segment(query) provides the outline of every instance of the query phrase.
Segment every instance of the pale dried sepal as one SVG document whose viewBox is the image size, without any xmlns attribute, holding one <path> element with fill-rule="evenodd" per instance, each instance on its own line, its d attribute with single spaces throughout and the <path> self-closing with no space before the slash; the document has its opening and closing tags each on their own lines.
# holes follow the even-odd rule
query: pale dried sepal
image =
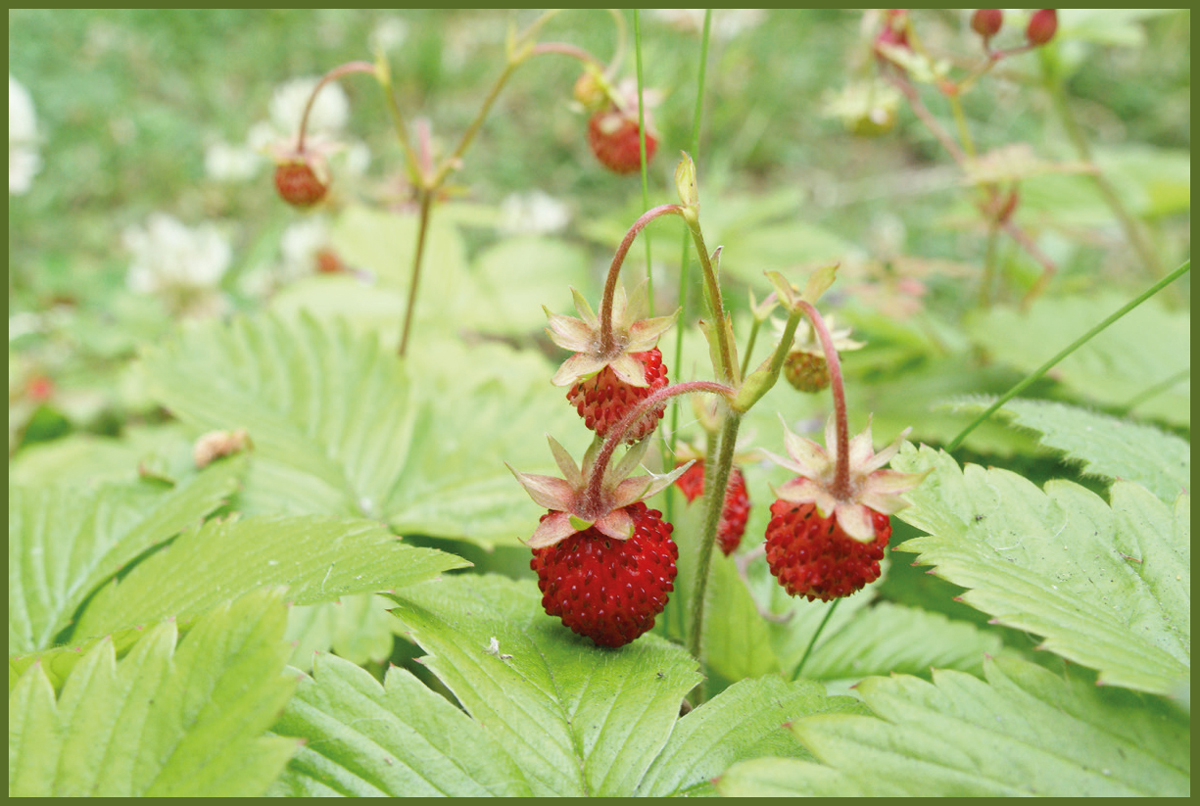
<svg viewBox="0 0 1200 806">
<path fill-rule="evenodd" d="M 592 349 L 595 342 L 595 331 L 582 320 L 578 318 L 553 313 L 543 306 L 548 318 L 548 326 L 544 329 L 555 345 L 574 352 L 582 352 Z"/>
<path fill-rule="evenodd" d="M 867 472 L 872 472 L 886 465 L 898 453 L 904 441 L 912 429 L 911 427 L 904 429 L 891 444 L 870 459 L 871 460 L 863 465 L 863 469 Z"/>
<path fill-rule="evenodd" d="M 578 531 L 572 524 L 569 514 L 562 512 L 554 512 L 540 522 L 537 528 L 526 544 L 532 549 L 539 549 L 549 547 L 569 537 Z"/>
<path fill-rule="evenodd" d="M 901 497 L 905 493 L 916 488 L 933 469 L 929 469 L 920 473 L 904 473 L 893 470 L 878 470 L 871 474 L 859 496 L 862 503 L 881 513 L 889 515 L 894 514 L 910 504 Z"/>
<path fill-rule="evenodd" d="M 784 483 L 775 489 L 776 496 L 782 500 L 797 504 L 811 503 L 816 505 L 821 517 L 825 517 L 836 508 L 838 502 L 834 497 L 824 486 L 809 478 L 798 477 Z"/>
<path fill-rule="evenodd" d="M 625 349 L 629 352 L 642 352 L 647 351 L 655 347 L 660 336 L 672 327 L 680 314 L 681 309 L 677 309 L 673 314 L 667 316 L 636 320 L 629 328 L 629 340 Z"/>
<path fill-rule="evenodd" d="M 625 479 L 616 487 L 613 498 L 613 507 L 627 506 L 639 500 L 651 497 L 669 486 L 693 465 L 695 460 L 684 463 L 667 474 L 652 474 Z"/>
<path fill-rule="evenodd" d="M 880 465 L 868 468 L 868 464 L 874 455 L 871 431 L 871 421 L 869 417 L 867 426 L 865 430 L 851 438 L 849 444 L 849 464 L 853 471 L 868 473 Z"/>
<path fill-rule="evenodd" d="M 638 360 L 627 353 L 623 353 L 607 364 L 618 378 L 630 386 L 641 387 L 648 387 L 649 383 L 645 380 L 645 366 Z"/>
<path fill-rule="evenodd" d="M 612 478 L 623 478 L 628 476 L 641 464 L 649 445 L 650 440 L 642 439 L 637 443 L 630 447 L 620 461 L 612 471 Z"/>
<path fill-rule="evenodd" d="M 846 535 L 860 542 L 867 543 L 876 539 L 873 521 L 870 511 L 866 506 L 842 503 L 835 508 L 837 522 Z"/>
<path fill-rule="evenodd" d="M 604 359 L 587 353 L 577 353 L 566 359 L 552 378 L 552 384 L 556 386 L 569 386 L 602 370 L 608 364 Z"/>
<path fill-rule="evenodd" d="M 505 463 L 535 503 L 548 509 L 562 511 L 568 510 L 576 492 L 567 481 L 556 477 L 522 473 Z"/>
<path fill-rule="evenodd" d="M 557 465 L 568 483 L 575 489 L 582 485 L 582 474 L 567 450 L 556 440 L 551 436 L 547 435 L 549 445 Z"/>
<path fill-rule="evenodd" d="M 611 538 L 619 540 L 627 540 L 633 536 L 635 529 L 635 524 L 627 509 L 617 507 L 596 521 L 593 526 L 603 534 Z"/>
<path fill-rule="evenodd" d="M 578 313 L 587 326 L 594 331 L 599 331 L 599 320 L 586 299 L 578 290 L 572 287 L 571 291 L 575 307 Z"/>
</svg>

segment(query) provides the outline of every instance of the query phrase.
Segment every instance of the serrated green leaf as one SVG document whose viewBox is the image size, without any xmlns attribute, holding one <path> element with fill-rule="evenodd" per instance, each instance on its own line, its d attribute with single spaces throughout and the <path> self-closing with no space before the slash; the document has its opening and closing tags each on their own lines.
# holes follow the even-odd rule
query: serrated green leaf
<svg viewBox="0 0 1200 806">
<path fill-rule="evenodd" d="M 432 578 L 446 570 L 470 564 L 455 555 L 434 550 L 407 546 L 380 524 L 368 521 L 346 521 L 313 516 L 291 517 L 261 517 L 210 523 L 181 535 L 171 545 L 141 563 L 119 582 L 113 581 L 96 595 L 82 615 L 76 633 L 83 637 L 154 621 L 165 616 L 191 617 L 264 585 L 287 585 L 289 600 L 299 605 L 332 601 L 343 595 L 395 589 Z"/>
<path fill-rule="evenodd" d="M 383 687 L 363 669 L 334 655 L 319 655 L 312 678 L 302 677 L 298 691 L 273 729 L 279 735 L 301 738 L 306 742 L 273 789 L 274 793 L 295 795 L 336 794 L 352 796 L 528 796 L 531 792 L 513 761 L 501 746 L 477 723 L 402 668 L 390 667 Z"/>
<path fill-rule="evenodd" d="M 1130 414 L 1187 426 L 1190 421 L 1190 315 L 1166 310 L 1156 299 L 1149 299 L 1069 356 L 1047 373 L 1080 399 L 1120 408 L 1136 402 Z M 1109 292 L 1091 299 L 1078 296 L 1038 299 L 1025 314 L 1009 308 L 996 308 L 968 319 L 968 330 L 974 340 L 997 360 L 1026 373 L 1035 370 L 1056 351 L 1069 344 L 1128 301 L 1127 297 Z M 1159 393 L 1137 403 L 1140 394 L 1178 378 Z"/>
<path fill-rule="evenodd" d="M 396 613 L 411 631 L 411 638 L 430 654 L 422 662 L 440 678 L 475 719 L 508 750 L 536 795 L 630 795 L 669 735 L 684 695 L 700 681 L 693 660 L 681 649 L 649 634 L 617 650 L 598 648 L 543 612 L 535 584 L 499 578 L 460 576 L 416 587 L 393 596 L 400 606 Z"/>
<path fill-rule="evenodd" d="M 1004 646 L 998 636 L 982 632 L 970 623 L 951 620 L 944 615 L 885 602 L 879 602 L 862 611 L 840 629 L 827 635 L 814 650 L 803 671 L 805 677 L 812 679 L 857 681 L 866 676 L 899 673 L 927 676 L 931 667 L 972 672 L 981 671 L 985 657 L 999 654 Z"/>
<path fill-rule="evenodd" d="M 176 629 L 170 622 L 151 629 L 118 665 L 109 639 L 98 642 L 72 670 L 58 699 L 39 664 L 28 668 L 10 694 L 9 794 L 69 796 L 197 796 L 262 795 L 296 749 L 295 741 L 263 736 L 291 695 L 296 682 L 282 673 L 289 647 L 281 640 L 287 613 L 279 591 L 259 591 L 206 615 L 176 649 Z"/>
<path fill-rule="evenodd" d="M 1015 399 L 1005 404 L 996 414 L 1006 415 L 1018 426 L 1040 432 L 1042 444 L 1064 454 L 1068 461 L 1082 464 L 1083 473 L 1112 480 L 1121 479 L 1141 484 L 1167 503 L 1172 503 L 1184 488 L 1190 486 L 1190 445 L 1182 439 L 1153 427 L 1119 419 L 1057 402 Z"/>
<path fill-rule="evenodd" d="M 667 744 L 646 773 L 635 794 L 654 797 L 703 794 L 711 791 L 710 780 L 737 761 L 764 756 L 811 758 L 788 729 L 788 722 L 819 713 L 858 713 L 866 711 L 857 701 L 847 697 L 827 697 L 821 685 L 806 681 L 788 683 L 776 676 L 739 681 L 679 720 Z"/>
<path fill-rule="evenodd" d="M 74 612 L 90 593 L 139 554 L 193 524 L 222 504 L 235 491 L 245 463 L 237 459 L 215 464 L 186 483 L 165 493 L 137 485 L 106 485 L 93 492 L 69 486 L 35 488 L 9 487 L 9 654 L 22 653 L 51 647 L 54 637 L 69 624 Z"/>
<path fill-rule="evenodd" d="M 315 652 L 331 651 L 350 662 L 362 665 L 369 661 L 382 662 L 392 653 L 395 619 L 387 611 L 391 602 L 379 596 L 370 594 L 345 595 L 336 601 L 312 605 L 298 605 L 290 608 L 286 638 L 295 645 L 288 664 L 307 673 L 311 672 Z"/>
<path fill-rule="evenodd" d="M 934 472 L 908 496 L 914 505 L 896 516 L 930 534 L 900 545 L 899 549 L 919 554 L 918 563 L 935 566 L 934 574 L 968 589 L 962 601 L 993 616 L 997 623 L 1045 636 L 1044 647 L 1080 664 L 1099 669 L 1101 682 L 1158 693 L 1168 693 L 1190 668 L 1190 499 L 1182 495 L 1174 513 L 1141 486 L 1122 482 L 1113 486 L 1111 507 L 1085 488 L 1067 481 L 1051 481 L 1043 491 L 1013 472 L 968 465 L 963 470 L 946 454 L 909 445 L 891 464 L 902 472 L 934 467 Z"/>
<path fill-rule="evenodd" d="M 255 447 L 239 507 L 249 514 L 325 514 L 386 520 L 399 530 L 475 541 L 484 545 L 500 542 L 516 543 L 531 533 L 537 512 L 503 465 L 505 459 L 530 471 L 552 464 L 539 437 L 549 428 L 578 432 L 575 411 L 557 395 L 547 393 L 552 370 L 544 359 L 495 344 L 466 346 L 446 341 L 425 341 L 405 364 L 370 335 L 352 335 L 342 322 L 320 324 L 305 314 L 292 323 L 273 316 L 237 321 L 232 327 L 213 322 L 188 332 L 177 342 L 146 356 L 145 365 L 155 396 L 180 417 L 205 429 L 246 428 Z"/>
<path fill-rule="evenodd" d="M 1017 659 L 996 659 L 985 663 L 986 682 L 960 672 L 938 671 L 932 684 L 913 677 L 869 678 L 857 688 L 876 717 L 819 715 L 798 721 L 792 728 L 800 740 L 825 766 L 783 759 L 761 760 L 735 766 L 716 783 L 718 792 L 725 795 L 772 794 L 841 794 L 934 796 L 1027 795 L 1187 795 L 1190 790 L 1190 737 L 1187 717 L 1159 701 L 1127 691 L 1099 688 L 1083 680 L 1065 680 L 1042 667 Z"/>
</svg>

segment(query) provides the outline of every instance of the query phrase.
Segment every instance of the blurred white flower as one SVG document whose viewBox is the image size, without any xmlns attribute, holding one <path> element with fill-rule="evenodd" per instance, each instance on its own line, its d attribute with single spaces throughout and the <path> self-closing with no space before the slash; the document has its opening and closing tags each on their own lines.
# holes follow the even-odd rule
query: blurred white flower
<svg viewBox="0 0 1200 806">
<path fill-rule="evenodd" d="M 291 79 L 277 87 L 270 102 L 270 119 L 276 130 L 290 137 L 298 131 L 305 107 L 319 79 L 310 77 Z M 308 120 L 308 131 L 316 135 L 337 135 L 345 126 L 349 116 L 349 101 L 343 89 L 335 81 L 323 86 L 314 101 Z"/>
<path fill-rule="evenodd" d="M 713 13 L 711 28 L 711 34 L 715 39 L 728 41 L 744 31 L 759 26 L 767 17 L 764 9 L 716 9 Z M 691 32 L 701 32 L 703 28 L 705 9 L 655 9 L 651 13 L 661 21 L 680 30 Z"/>
<path fill-rule="evenodd" d="M 319 252 L 329 249 L 331 241 L 331 229 L 326 219 L 319 215 L 312 215 L 304 218 L 288 226 L 281 237 L 280 246 L 282 261 L 279 267 L 280 282 L 287 282 L 314 273 L 317 269 Z"/>
<path fill-rule="evenodd" d="M 409 25 L 405 20 L 397 16 L 388 16 L 381 20 L 369 36 L 369 44 L 372 52 L 381 51 L 386 52 L 401 47 L 408 37 Z"/>
<path fill-rule="evenodd" d="M 215 226 L 209 225 L 189 228 L 173 217 L 162 212 L 150 215 L 146 228 L 130 227 L 124 232 L 123 241 L 134 257 L 127 278 L 128 288 L 139 293 L 162 293 L 172 297 L 191 291 L 215 288 L 232 262 L 232 247 Z"/>
<path fill-rule="evenodd" d="M 208 176 L 219 181 L 242 181 L 254 177 L 259 171 L 264 161 L 260 153 L 249 145 L 238 146 L 222 141 L 209 144 L 205 154 L 205 165 Z"/>
<path fill-rule="evenodd" d="M 20 83 L 10 74 L 9 81 L 9 104 L 10 150 L 9 166 L 10 178 L 10 194 L 19 195 L 28 191 L 31 186 L 33 177 L 41 168 L 41 159 L 37 150 L 37 130 L 35 110 L 30 95 Z"/>
<path fill-rule="evenodd" d="M 511 194 L 501 201 L 499 229 L 510 234 L 547 234 L 563 230 L 569 222 L 571 216 L 569 208 L 566 204 L 540 191 L 535 191 L 525 194 Z"/>
</svg>

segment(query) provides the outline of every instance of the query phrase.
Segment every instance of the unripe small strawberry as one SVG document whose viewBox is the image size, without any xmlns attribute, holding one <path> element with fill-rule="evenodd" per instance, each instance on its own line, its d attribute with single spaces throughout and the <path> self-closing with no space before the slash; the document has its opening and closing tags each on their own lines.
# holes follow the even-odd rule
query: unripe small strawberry
<svg viewBox="0 0 1200 806">
<path fill-rule="evenodd" d="M 977 9 L 971 17 L 971 28 L 984 39 L 985 43 L 1000 31 L 1003 23 L 1003 12 L 999 9 Z"/>
<path fill-rule="evenodd" d="M 589 121 L 588 132 L 589 146 L 600 162 L 611 171 L 620 174 L 637 172 L 641 168 L 640 131 L 636 116 L 628 116 L 613 107 L 608 110 L 596 113 Z M 648 162 L 654 156 L 658 140 L 648 131 L 646 137 L 646 157 Z"/>
<path fill-rule="evenodd" d="M 597 111 L 606 107 L 609 101 L 602 77 L 593 70 L 589 69 L 579 76 L 573 87 L 573 96 L 587 111 Z"/>
<path fill-rule="evenodd" d="M 1057 9 L 1039 9 L 1032 14 L 1026 30 L 1026 36 L 1029 43 L 1034 46 L 1040 46 L 1045 44 L 1053 38 L 1057 29 Z"/>
<path fill-rule="evenodd" d="M 305 208 L 311 206 L 324 197 L 328 189 L 328 181 L 322 181 L 312 161 L 300 158 L 281 162 L 277 165 L 274 179 L 277 190 L 284 201 L 296 207 Z"/>
<path fill-rule="evenodd" d="M 815 393 L 828 388 L 830 381 L 828 364 L 823 355 L 798 350 L 789 353 L 784 362 L 784 374 L 789 383 L 800 392 Z"/>
</svg>

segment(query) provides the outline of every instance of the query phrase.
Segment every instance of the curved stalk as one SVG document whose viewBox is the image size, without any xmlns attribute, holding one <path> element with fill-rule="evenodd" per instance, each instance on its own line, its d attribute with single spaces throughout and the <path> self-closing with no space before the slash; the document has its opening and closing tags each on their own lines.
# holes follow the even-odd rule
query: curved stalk
<svg viewBox="0 0 1200 806">
<path fill-rule="evenodd" d="M 609 269 L 605 286 L 600 313 L 601 335 L 601 350 L 606 353 L 614 349 L 612 329 L 612 310 L 617 280 L 624 260 L 638 233 L 651 221 L 664 215 L 683 215 L 683 208 L 678 205 L 668 204 L 653 208 L 639 217 L 628 231 L 619 245 Z"/>
<path fill-rule="evenodd" d="M 834 403 L 834 411 L 836 426 L 836 449 L 837 453 L 834 484 L 831 493 L 840 500 L 848 498 L 850 494 L 848 418 L 845 400 L 844 384 L 838 354 L 833 344 L 832 337 L 819 313 L 810 303 L 802 300 L 797 305 L 809 320 L 822 345 L 830 376 L 830 385 Z"/>
<path fill-rule="evenodd" d="M 415 249 L 406 309 L 398 352 L 402 359 L 406 354 L 418 289 L 420 275 L 432 206 L 434 192 L 428 189 L 421 189 L 420 194 L 420 207 L 417 238 Z"/>
<path fill-rule="evenodd" d="M 303 111 L 297 137 L 297 151 L 303 151 L 304 141 L 306 136 L 308 119 L 316 98 L 321 89 L 330 82 L 354 73 L 363 73 L 376 74 L 375 64 L 363 61 L 355 61 L 334 68 L 329 71 L 318 81 L 308 99 Z"/>
<path fill-rule="evenodd" d="M 709 381 L 692 381 L 664 387 L 651 394 L 632 407 L 625 417 L 611 429 L 592 467 L 584 497 L 585 507 L 600 506 L 602 481 L 609 462 L 617 446 L 623 442 L 626 434 L 632 426 L 663 402 L 679 395 L 704 392 L 721 395 L 727 399 L 733 396 L 735 390 L 725 385 Z"/>
</svg>

